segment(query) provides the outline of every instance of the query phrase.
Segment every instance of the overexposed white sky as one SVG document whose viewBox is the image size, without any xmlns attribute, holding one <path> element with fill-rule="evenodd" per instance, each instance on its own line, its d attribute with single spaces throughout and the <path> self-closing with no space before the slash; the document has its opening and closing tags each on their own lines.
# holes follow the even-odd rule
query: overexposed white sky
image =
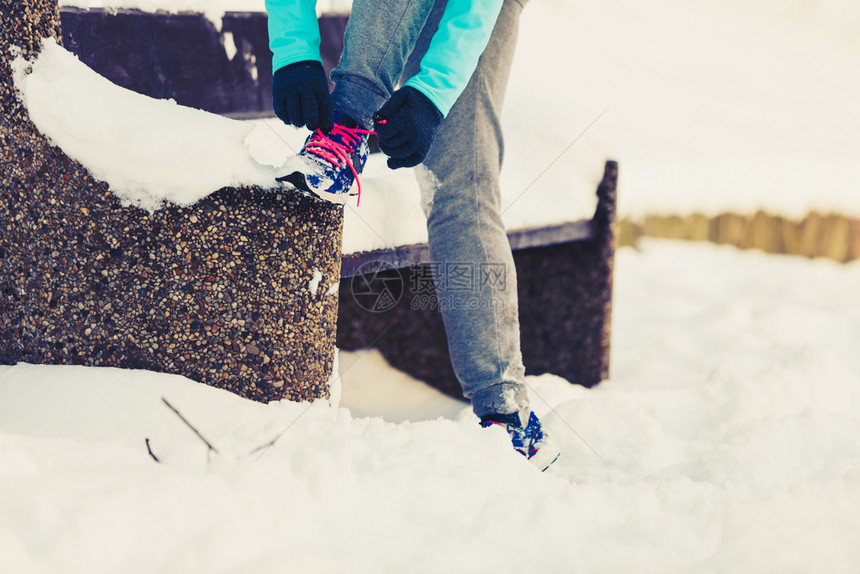
<svg viewBox="0 0 860 574">
<path fill-rule="evenodd" d="M 621 169 L 619 196 L 621 214 L 751 211 L 762 209 L 799 217 L 812 208 L 860 216 L 860 89 L 860 4 L 852 0 L 601 0 L 531 0 L 523 11 L 519 43 L 505 108 L 506 164 L 503 184 L 506 206 L 522 212 L 521 219 L 540 222 L 548 205 L 563 217 L 578 217 L 601 173 L 604 159 L 618 159 Z M 204 11 L 215 20 L 223 11 L 263 10 L 263 0 L 63 0 L 66 5 Z M 348 8 L 350 1 L 318 2 L 319 11 Z"/>
</svg>

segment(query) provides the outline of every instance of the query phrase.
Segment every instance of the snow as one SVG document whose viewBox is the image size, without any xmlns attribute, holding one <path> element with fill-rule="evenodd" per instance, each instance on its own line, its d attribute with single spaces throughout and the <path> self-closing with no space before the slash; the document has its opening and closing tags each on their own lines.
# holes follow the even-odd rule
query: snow
<svg viewBox="0 0 860 574">
<path fill-rule="evenodd" d="M 860 308 L 855 304 L 860 266 L 736 251 L 731 248 L 644 240 L 640 250 L 622 249 L 616 258 L 612 379 L 589 391 L 551 375 L 528 378 L 533 406 L 562 447 L 563 457 L 543 475 L 516 454 L 499 429 L 480 430 L 468 407 L 389 367 L 376 351 L 338 352 L 330 402 L 257 404 L 176 376 L 118 369 L 21 365 L 0 368 L 0 572 L 434 572 L 855 572 L 860 562 L 860 355 Z M 797 216 L 812 208 L 860 215 L 860 152 L 859 6 L 842 0 L 682 0 L 578 2 L 539 0 L 526 8 L 505 111 L 506 166 L 502 185 L 506 224 L 515 227 L 588 216 L 604 158 L 621 161 L 621 214 L 768 210 Z M 37 126 L 126 200 L 155 210 L 163 199 L 187 205 L 226 184 L 270 184 L 280 165 L 306 136 L 275 121 L 239 122 L 126 92 L 90 72 L 50 42 L 28 76 L 19 58 L 15 78 Z M 389 173 L 378 156 L 366 167 L 360 208 L 346 205 L 345 252 L 426 240 L 420 193 L 409 169 Z M 261 0 L 75 0 L 75 5 L 174 11 L 202 10 L 216 22 L 225 11 L 260 10 Z M 161 402 L 164 396 L 219 450 L 214 454 Z M 147 437 L 160 465 L 146 452 Z"/>
<path fill-rule="evenodd" d="M 503 432 L 481 430 L 465 406 L 388 367 L 376 351 L 340 352 L 341 406 L 285 402 L 262 405 L 174 376 L 117 369 L 20 365 L 0 368 L 0 572 L 22 572 L 418 572 L 854 572 L 860 562 L 860 442 L 860 356 L 860 310 L 855 303 L 860 267 L 697 244 L 644 241 L 641 250 L 622 249 L 617 260 L 612 379 L 589 391 L 551 375 L 528 378 L 533 405 L 561 445 L 563 457 L 543 475 L 512 451 Z M 165 396 L 220 452 L 207 458 L 207 449 L 160 399 Z M 149 458 L 144 440 L 148 437 L 161 465 Z M 261 453 L 251 451 L 277 437 L 275 444 Z"/>
<path fill-rule="evenodd" d="M 311 279 L 308 288 L 313 296 L 316 296 L 320 283 L 323 277 L 322 272 L 318 269 L 314 267 Z"/>
<path fill-rule="evenodd" d="M 462 401 L 452 398 L 404 373 L 390 367 L 380 352 L 374 348 L 354 351 L 340 351 L 342 378 L 344 382 L 341 405 L 347 406 L 354 417 L 380 417 L 389 422 L 400 423 L 408 421 L 428 421 L 443 417 L 449 419 L 470 418 L 471 408 Z"/>
<path fill-rule="evenodd" d="M 221 35 L 226 55 L 228 59 L 232 61 L 235 57 L 238 51 L 237 47 L 236 47 L 233 35 L 231 32 L 226 32 Z"/>
<path fill-rule="evenodd" d="M 165 202 L 189 206 L 223 186 L 246 184 L 273 188 L 276 175 L 289 171 L 307 134 L 275 120 L 238 121 L 177 105 L 174 101 L 156 100 L 116 86 L 86 67 L 74 56 L 48 39 L 38 59 L 30 67 L 22 58 L 15 59 L 15 80 L 35 125 L 70 156 L 84 164 L 94 176 L 109 183 L 113 191 L 127 203 L 155 211 Z M 344 231 L 344 254 L 427 241 L 422 201 L 413 169 L 389 171 L 381 154 L 370 158 L 362 176 L 362 206 L 346 205 Z M 594 210 L 596 182 L 583 185 L 577 201 L 567 201 L 563 210 L 555 202 L 547 201 L 504 212 L 506 225 L 513 229 L 590 217 Z M 515 164 L 503 177 L 513 177 L 524 164 Z M 506 193 L 505 197 L 516 200 L 516 196 Z"/>
<path fill-rule="evenodd" d="M 188 206 L 226 185 L 253 184 L 269 187 L 277 173 L 276 167 L 262 164 L 254 159 L 245 143 L 254 128 L 249 124 L 178 105 L 173 100 L 156 100 L 116 86 L 81 63 L 78 59 L 51 40 L 46 40 L 31 73 L 26 73 L 26 62 L 20 57 L 14 61 L 15 81 L 35 125 L 68 155 L 84 164 L 95 177 L 109 183 L 113 191 L 128 203 L 152 210 L 161 207 L 163 200 Z"/>
<path fill-rule="evenodd" d="M 619 205 L 621 215 L 636 217 L 651 213 L 750 213 L 760 209 L 791 217 L 802 217 L 811 209 L 860 217 L 860 106 L 860 75 L 860 43 L 853 32 L 860 23 L 860 7 L 849 1 L 704 0 L 696 3 L 672 0 L 643 3 L 629 0 L 583 3 L 542 0 L 525 8 L 503 119 L 506 145 L 502 185 L 504 218 L 508 228 L 525 228 L 590 217 L 605 158 L 619 159 L 621 166 Z M 124 197 L 154 209 L 162 199 L 186 205 L 217 188 L 239 182 L 272 184 L 272 176 L 301 145 L 305 134 L 272 121 L 243 124 L 112 90 L 49 47 L 35 67 L 37 73 L 20 83 L 38 127 Z M 411 170 L 388 171 L 382 158 L 373 158 L 364 177 L 361 209 L 347 206 L 344 247 L 345 253 L 426 241 L 421 198 Z M 65 5 L 176 11 L 203 10 L 207 15 L 263 9 L 261 0 L 222 0 L 202 3 L 197 0 L 79 0 Z M 320 3 L 319 11 L 347 9 L 350 2 Z M 103 102 L 121 102 L 127 114 Z M 151 169 L 155 163 L 174 168 Z M 68 89 L 69 97 L 53 97 Z"/>
</svg>

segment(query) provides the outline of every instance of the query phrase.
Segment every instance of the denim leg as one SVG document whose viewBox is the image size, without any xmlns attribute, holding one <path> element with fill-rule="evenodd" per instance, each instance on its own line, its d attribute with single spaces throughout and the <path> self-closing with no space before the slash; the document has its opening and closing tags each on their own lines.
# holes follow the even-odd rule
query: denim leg
<svg viewBox="0 0 860 574">
<path fill-rule="evenodd" d="M 431 256 L 434 262 L 437 295 L 446 330 L 454 370 L 477 415 L 519 412 L 524 424 L 528 417 L 529 409 L 521 351 L 515 267 L 501 216 L 499 180 L 503 151 L 500 115 L 515 46 L 521 2 L 506 0 L 489 43 L 466 89 L 442 124 L 428 156 L 417 171 L 426 211 Z M 417 71 L 418 64 L 444 8 L 444 0 L 439 0 L 407 66 L 405 77 Z"/>
<path fill-rule="evenodd" d="M 372 127 L 372 116 L 392 94 L 401 76 L 406 62 L 434 4 L 434 0 L 354 0 L 344 39 L 344 49 L 338 66 L 331 73 L 335 88 L 332 94 L 334 109 L 351 117 L 368 130 Z"/>
</svg>

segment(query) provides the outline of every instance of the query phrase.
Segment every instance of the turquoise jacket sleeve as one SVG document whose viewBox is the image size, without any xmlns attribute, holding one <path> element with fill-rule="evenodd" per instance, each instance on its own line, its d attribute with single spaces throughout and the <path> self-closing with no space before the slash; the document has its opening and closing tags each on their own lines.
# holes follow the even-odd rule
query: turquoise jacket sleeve
<svg viewBox="0 0 860 574">
<path fill-rule="evenodd" d="M 465 88 L 488 42 L 504 0 L 448 0 L 446 8 L 429 47 L 420 64 L 420 71 L 405 83 L 425 94 L 445 117 Z M 273 53 L 273 72 L 286 65 L 305 60 L 321 60 L 319 49 L 320 45 L 320 34 L 316 14 L 316 0 L 266 0 L 270 48 Z"/>
<path fill-rule="evenodd" d="M 440 22 L 438 30 L 432 39 L 429 47 L 421 62 L 420 71 L 404 84 L 419 90 L 431 100 L 445 117 L 464 90 L 477 66 L 478 61 L 488 43 L 504 0 L 449 0 Z"/>
<path fill-rule="evenodd" d="M 270 49 L 273 53 L 272 70 L 274 72 L 287 65 L 301 61 L 312 60 L 321 61 L 320 50 L 320 35 L 316 12 L 316 0 L 265 0 L 265 4 L 268 15 L 268 28 Z"/>
</svg>

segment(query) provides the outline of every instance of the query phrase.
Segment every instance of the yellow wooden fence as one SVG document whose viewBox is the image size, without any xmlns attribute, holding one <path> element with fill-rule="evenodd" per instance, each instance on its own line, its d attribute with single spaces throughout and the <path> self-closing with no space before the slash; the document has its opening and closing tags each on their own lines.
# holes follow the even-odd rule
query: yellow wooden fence
<svg viewBox="0 0 860 574">
<path fill-rule="evenodd" d="M 846 217 L 841 215 L 812 212 L 802 219 L 792 219 L 759 211 L 752 215 L 725 213 L 715 216 L 696 214 L 686 216 L 660 215 L 648 216 L 637 220 L 625 218 L 620 221 L 619 245 L 635 245 L 640 237 L 650 237 L 705 241 L 736 246 L 745 249 L 757 249 L 770 253 L 801 255 L 807 257 L 826 257 L 843 263 L 860 258 L 860 219 Z"/>
</svg>

